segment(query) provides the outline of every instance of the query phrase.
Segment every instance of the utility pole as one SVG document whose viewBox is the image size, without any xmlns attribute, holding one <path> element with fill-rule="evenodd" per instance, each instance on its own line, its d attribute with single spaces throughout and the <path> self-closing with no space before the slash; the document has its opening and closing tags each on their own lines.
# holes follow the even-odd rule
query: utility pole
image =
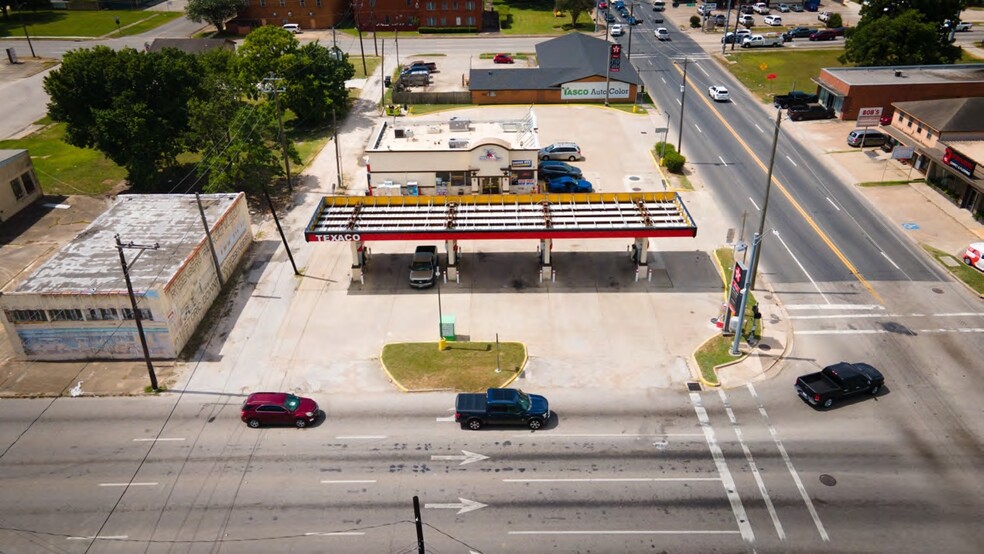
<svg viewBox="0 0 984 554">
<path fill-rule="evenodd" d="M 419 501 L 419 496 L 413 496 L 414 519 L 417 538 L 418 554 L 425 554 L 425 548 L 423 535 L 421 515 Z"/>
<path fill-rule="evenodd" d="M 726 39 L 729 26 L 730 26 L 730 21 L 732 6 L 732 0 L 728 0 L 726 16 L 726 21 L 724 26 L 725 34 L 722 40 L 722 56 L 725 52 L 727 45 Z"/>
<path fill-rule="evenodd" d="M 341 187 L 342 181 L 342 173 L 340 159 L 340 150 L 338 140 L 336 111 L 334 107 L 332 110 L 333 124 L 333 140 L 335 148 L 337 179 L 337 185 Z M 331 193 L 335 194 L 335 185 L 333 185 Z"/>
<path fill-rule="evenodd" d="M 395 32 L 395 40 L 394 38 L 395 46 L 396 64 L 399 69 L 400 64 L 399 49 L 398 37 L 399 31 L 399 24 L 398 22 Z"/>
<path fill-rule="evenodd" d="M 35 52 L 27 27 L 23 17 L 22 8 L 26 4 L 22 3 L 17 6 L 18 17 L 20 21 L 33 58 L 37 58 L 38 57 Z"/>
<path fill-rule="evenodd" d="M 159 387 L 155 371 L 151 360 L 147 343 L 143 327 L 141 314 L 137 304 L 130 277 L 129 270 L 124 251 L 124 249 L 134 249 L 142 251 L 147 250 L 157 250 L 159 247 L 159 242 L 152 245 L 141 245 L 130 242 L 125 244 L 121 241 L 119 233 L 115 237 L 116 247 L 118 250 L 133 314 L 149 376 L 152 390 L 158 393 Z"/>
<path fill-rule="evenodd" d="M 278 231 L 280 235 L 293 268 L 295 275 L 300 275 L 293 257 L 288 243 L 278 217 L 274 206 L 265 185 L 262 185 L 262 189 Z"/>
<path fill-rule="evenodd" d="M 680 87 L 681 97 L 681 106 L 679 122 L 678 143 L 677 148 L 677 152 L 682 155 L 682 147 L 683 121 L 685 102 L 685 96 L 687 81 L 687 71 L 689 60 L 686 56 L 683 61 L 684 66 L 683 79 Z"/>
<path fill-rule="evenodd" d="M 369 0 L 370 6 L 370 13 L 371 25 L 373 34 L 374 48 L 374 52 L 377 57 L 379 56 L 379 50 L 376 39 L 377 35 L 376 21 L 374 12 L 376 0 Z"/>
<path fill-rule="evenodd" d="M 384 115 L 385 113 L 385 57 L 385 40 L 383 40 L 382 55 L 380 64 L 381 70 L 381 82 L 380 80 L 381 91 L 380 106 Z"/>
<path fill-rule="evenodd" d="M 195 195 L 197 205 L 200 213 L 207 242 L 213 263 L 215 268 L 220 290 L 224 285 L 221 270 L 221 266 L 217 255 L 209 226 L 205 214 L 201 199 L 200 194 L 196 192 Z"/>
<path fill-rule="evenodd" d="M 766 217 L 772 184 L 772 176 L 781 122 L 782 109 L 780 107 L 777 111 L 775 124 L 774 137 L 768 169 L 765 196 L 762 208 L 758 230 L 756 236 L 760 237 L 764 234 Z M 758 248 L 753 248 L 751 259 L 749 286 L 750 290 L 754 288 L 757 274 L 757 268 L 760 256 Z"/>
<path fill-rule="evenodd" d="M 269 77 L 264 79 L 264 91 L 273 94 L 275 99 L 279 125 L 280 139 L 285 166 L 288 188 L 291 193 L 293 192 L 290 168 L 290 163 L 287 148 L 287 142 L 282 120 L 282 113 L 279 101 L 279 93 L 286 91 L 273 83 L 281 80 L 271 72 Z"/>
<path fill-rule="evenodd" d="M 356 26 L 359 38 L 360 50 L 362 59 L 363 71 L 368 78 L 368 74 L 364 48 L 362 31 L 360 22 L 358 16 L 359 11 L 357 9 L 355 13 L 356 17 Z M 362 5 L 360 2 L 359 8 L 361 9 Z"/>
<path fill-rule="evenodd" d="M 606 76 L 605 99 L 605 106 L 608 107 L 609 106 L 610 88 L 610 76 L 612 60 L 611 45 L 606 49 Z"/>
<path fill-rule="evenodd" d="M 631 55 L 632 35 L 633 28 L 635 25 L 630 24 L 627 43 L 627 49 L 626 60 L 628 61 Z M 634 18 L 634 11 L 635 3 L 630 3 L 630 18 Z"/>
</svg>

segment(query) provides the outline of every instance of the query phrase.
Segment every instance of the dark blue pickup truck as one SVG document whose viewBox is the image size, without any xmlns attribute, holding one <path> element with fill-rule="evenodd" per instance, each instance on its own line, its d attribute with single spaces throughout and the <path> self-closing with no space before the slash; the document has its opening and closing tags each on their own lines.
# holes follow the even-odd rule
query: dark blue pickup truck
<svg viewBox="0 0 984 554">
<path fill-rule="evenodd" d="M 462 393 L 457 395 L 455 406 L 455 421 L 472 430 L 477 430 L 488 424 L 515 425 L 524 425 L 533 430 L 538 430 L 548 421 L 551 415 L 547 399 L 543 396 L 525 393 L 518 389 L 489 388 L 486 393 Z"/>
<path fill-rule="evenodd" d="M 805 401 L 815 407 L 820 406 L 827 408 L 833 405 L 834 401 L 858 394 L 865 393 L 876 396 L 884 384 L 884 378 L 880 372 L 869 364 L 841 362 L 830 366 L 825 367 L 822 371 L 802 376 L 797 379 L 795 386 L 798 395 Z"/>
</svg>

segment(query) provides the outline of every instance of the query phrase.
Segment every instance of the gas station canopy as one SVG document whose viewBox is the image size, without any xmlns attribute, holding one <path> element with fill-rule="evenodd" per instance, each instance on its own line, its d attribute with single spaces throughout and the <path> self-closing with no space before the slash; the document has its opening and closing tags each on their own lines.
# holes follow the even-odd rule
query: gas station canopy
<svg viewBox="0 0 984 554">
<path fill-rule="evenodd" d="M 696 224 L 677 194 L 668 192 L 620 193 L 428 196 L 325 196 L 304 232 L 307 242 L 338 241 L 531 239 L 677 237 L 696 237 Z"/>
</svg>

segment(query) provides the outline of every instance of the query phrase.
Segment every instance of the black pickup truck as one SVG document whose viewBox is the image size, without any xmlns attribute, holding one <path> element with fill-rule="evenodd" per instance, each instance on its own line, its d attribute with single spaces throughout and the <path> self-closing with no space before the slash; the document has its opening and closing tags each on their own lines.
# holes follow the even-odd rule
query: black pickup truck
<svg viewBox="0 0 984 554">
<path fill-rule="evenodd" d="M 815 94 L 812 94 L 801 91 L 790 91 L 789 93 L 782 95 L 775 95 L 773 99 L 774 107 L 785 109 L 795 105 L 803 105 L 817 102 L 819 97 Z"/>
<path fill-rule="evenodd" d="M 486 393 L 462 393 L 457 395 L 455 406 L 455 421 L 472 430 L 477 430 L 487 424 L 524 425 L 533 430 L 538 430 L 548 421 L 551 415 L 547 399 L 543 396 L 525 393 L 518 389 L 489 388 Z"/>
<path fill-rule="evenodd" d="M 799 396 L 805 401 L 813 406 L 831 407 L 835 401 L 861 393 L 867 393 L 873 396 L 879 392 L 884 383 L 884 378 L 878 370 L 868 364 L 842 362 L 826 367 L 822 371 L 799 377 L 794 385 Z"/>
</svg>

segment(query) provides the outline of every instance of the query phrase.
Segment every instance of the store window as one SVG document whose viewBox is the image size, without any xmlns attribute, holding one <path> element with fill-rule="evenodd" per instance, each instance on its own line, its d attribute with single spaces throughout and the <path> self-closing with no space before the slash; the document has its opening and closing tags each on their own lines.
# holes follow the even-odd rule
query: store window
<svg viewBox="0 0 984 554">
<path fill-rule="evenodd" d="M 19 323 L 27 323 L 46 322 L 47 320 L 44 310 L 6 310 L 5 314 L 8 321 Z"/>
<path fill-rule="evenodd" d="M 48 314 L 50 321 L 83 321 L 82 311 L 79 309 L 65 309 L 63 310 L 49 310 Z"/>
<path fill-rule="evenodd" d="M 468 179 L 468 171 L 439 171 L 435 173 L 437 183 L 452 186 L 465 186 Z"/>
<path fill-rule="evenodd" d="M 15 199 L 19 200 L 25 196 L 25 193 L 21 181 L 21 177 L 16 177 L 10 181 L 10 186 L 15 197 Z"/>
<path fill-rule="evenodd" d="M 91 321 L 108 320 L 119 320 L 118 310 L 114 308 L 96 308 L 87 310 L 86 319 Z"/>
<path fill-rule="evenodd" d="M 140 309 L 140 316 L 143 321 L 152 321 L 153 319 L 151 310 L 147 309 Z M 128 308 L 122 309 L 123 319 L 128 320 L 135 320 L 133 310 Z"/>
</svg>

